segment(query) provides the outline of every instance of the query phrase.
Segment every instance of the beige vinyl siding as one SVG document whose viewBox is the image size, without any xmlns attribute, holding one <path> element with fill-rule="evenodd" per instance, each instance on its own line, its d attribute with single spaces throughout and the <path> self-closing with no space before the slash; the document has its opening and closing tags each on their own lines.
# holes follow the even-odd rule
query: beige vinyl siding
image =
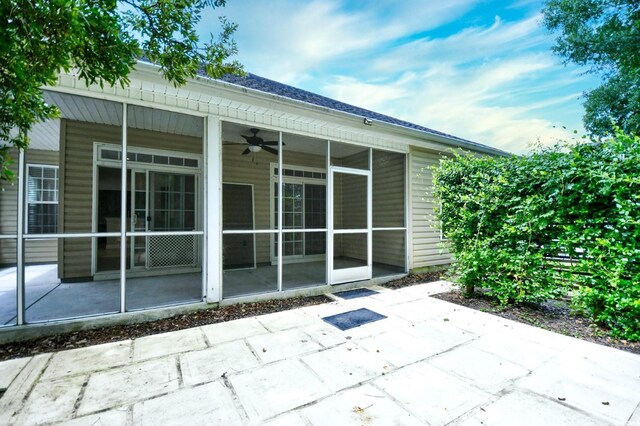
<svg viewBox="0 0 640 426">
<path fill-rule="evenodd" d="M 92 232 L 93 164 L 93 150 L 94 142 L 100 142 L 121 145 L 122 127 L 67 120 L 63 123 L 65 136 L 64 151 L 64 166 L 61 174 L 64 184 L 61 188 L 61 195 L 64 205 L 62 224 L 64 233 L 85 232 Z M 202 138 L 191 137 L 136 129 L 128 129 L 128 146 L 202 154 Z M 69 239 L 60 244 L 62 256 L 63 279 L 85 278 L 91 276 L 91 240 L 84 239 Z"/>
<path fill-rule="evenodd" d="M 380 264 L 389 265 L 397 267 L 405 267 L 405 235 L 406 231 L 373 231 L 372 260 L 374 264 Z"/>
<path fill-rule="evenodd" d="M 12 183 L 4 181 L 0 181 L 0 235 L 15 235 L 17 231 L 17 208 L 18 180 Z M 0 239 L 0 265 L 16 265 L 16 241 L 13 239 Z M 9 165 L 9 169 L 17 174 L 18 164 L 18 159 L 17 150 L 10 150 L 9 155 L 14 159 L 14 163 Z"/>
<path fill-rule="evenodd" d="M 372 187 L 373 196 L 372 205 L 373 228 L 396 227 L 405 227 L 405 174 L 406 158 L 404 154 L 373 150 Z M 373 238 L 373 262 L 402 267 L 405 267 L 405 231 L 374 231 Z"/>
<path fill-rule="evenodd" d="M 339 224 L 344 229 L 362 229 L 367 228 L 367 180 L 366 176 L 337 174 L 334 183 L 334 228 L 339 229 Z M 367 243 L 366 238 L 355 236 L 350 237 L 345 235 L 342 240 L 338 237 L 334 237 L 334 257 L 342 256 L 367 261 Z M 332 159 L 333 165 L 361 169 L 369 169 L 369 149 L 338 159 Z"/>
<path fill-rule="evenodd" d="M 264 151 L 249 155 L 240 155 L 245 146 L 226 145 L 223 150 L 223 182 L 228 183 L 238 183 L 253 184 L 254 190 L 255 230 L 276 229 L 275 223 L 271 228 L 270 217 L 272 212 L 271 199 L 271 163 L 277 162 L 277 157 Z M 374 225 L 404 227 L 404 203 L 405 155 L 374 150 L 373 195 Z M 342 179 L 344 175 L 338 174 L 334 183 L 334 209 L 336 213 L 336 222 L 341 220 L 343 205 L 348 204 L 358 215 L 346 214 L 342 225 L 346 227 L 366 228 L 366 177 L 354 176 L 354 184 L 343 187 Z M 374 262 L 398 266 L 405 266 L 404 234 L 402 231 L 376 233 L 373 257 Z M 283 161 L 286 166 L 304 166 L 325 169 L 325 157 L 285 151 Z M 350 240 L 351 244 L 341 244 L 338 238 L 334 248 L 334 255 L 358 258 L 366 258 L 366 246 L 364 241 Z M 256 260 L 257 264 L 270 262 L 270 245 L 265 237 L 256 247 Z M 227 236 L 225 254 L 230 256 L 233 252 L 233 245 L 242 244 L 244 239 L 249 247 L 252 243 L 252 237 L 248 235 L 231 238 Z M 357 154 L 334 164 L 349 167 L 366 165 L 367 155 Z"/>
<path fill-rule="evenodd" d="M 335 214 L 334 221 L 335 229 L 367 229 L 367 177 L 361 175 L 335 174 L 334 187 L 334 203 L 338 197 L 340 200 L 334 207 Z M 334 245 L 334 256 L 338 257 L 342 256 L 367 261 L 367 240 L 362 236 L 366 234 L 347 234 L 342 237 L 342 247 L 339 243 L 341 238 L 336 235 L 334 237 L 338 243 Z"/>
<path fill-rule="evenodd" d="M 438 165 L 441 155 L 434 152 L 412 149 L 410 156 L 411 213 L 411 227 L 412 231 L 411 240 L 411 268 L 417 268 L 451 263 L 451 256 L 441 241 L 439 229 L 436 225 L 435 211 L 437 201 L 433 197 L 433 184 L 431 167 Z"/>
<path fill-rule="evenodd" d="M 18 181 L 11 184 L 4 182 L 2 184 L 2 191 L 0 191 L 0 234 L 16 234 L 17 230 L 17 203 Z M 57 261 L 57 240 L 29 240 L 25 245 L 25 263 L 48 263 Z M 26 152 L 25 163 L 35 165 L 58 165 L 59 153 L 55 151 L 29 149 Z M 16 240 L 0 240 L 0 265 L 7 264 L 15 264 L 16 260 Z M 12 150 L 10 154 L 14 160 L 14 164 L 10 165 L 11 170 L 17 173 L 18 154 L 16 150 Z M 27 171 L 25 167 L 25 175 Z"/>
<path fill-rule="evenodd" d="M 278 163 L 278 157 L 264 151 L 248 155 L 240 155 L 246 146 L 238 144 L 225 146 L 223 150 L 223 183 L 241 183 L 252 184 L 254 189 L 255 230 L 276 229 L 278 223 L 271 224 L 271 199 L 272 195 L 271 188 L 271 163 Z M 294 152 L 285 150 L 283 154 L 283 163 L 287 166 L 302 166 L 322 169 L 326 168 L 325 157 L 321 156 Z M 256 244 L 256 260 L 258 264 L 271 262 L 270 245 L 268 238 L 259 238 Z M 229 244 L 237 244 L 240 237 L 227 240 Z M 228 246 L 225 251 L 232 250 Z M 249 240 L 247 244 L 253 244 Z M 247 235 L 247 239 L 252 238 Z"/>
</svg>

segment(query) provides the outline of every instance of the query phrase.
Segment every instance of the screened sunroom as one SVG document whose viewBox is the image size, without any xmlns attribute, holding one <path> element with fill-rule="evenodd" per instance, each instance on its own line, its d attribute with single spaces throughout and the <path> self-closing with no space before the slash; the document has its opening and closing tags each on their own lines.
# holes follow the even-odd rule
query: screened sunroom
<svg viewBox="0 0 640 426">
<path fill-rule="evenodd" d="M 211 117 L 158 108 L 149 102 L 144 106 L 51 90 L 44 93 L 48 102 L 59 107 L 61 118 L 36 125 L 30 135 L 32 144 L 24 153 L 13 152 L 16 181 L 12 184 L 3 183 L 0 195 L 0 325 L 5 326 L 54 321 L 290 291 L 397 275 L 407 271 L 406 154 L 235 122 L 213 120 L 219 125 L 211 127 Z"/>
<path fill-rule="evenodd" d="M 406 154 L 336 142 L 225 121 L 222 125 L 222 255 L 223 273 L 222 286 L 224 298 L 365 280 L 404 273 L 407 269 L 406 250 Z"/>
<path fill-rule="evenodd" d="M 0 325 L 15 325 L 131 311 L 202 301 L 204 297 L 204 213 L 204 121 L 202 117 L 47 90 L 45 98 L 61 110 L 61 118 L 39 124 L 32 130 L 30 147 L 23 153 L 12 152 L 17 180 L 13 184 L 1 183 L 0 204 Z"/>
</svg>

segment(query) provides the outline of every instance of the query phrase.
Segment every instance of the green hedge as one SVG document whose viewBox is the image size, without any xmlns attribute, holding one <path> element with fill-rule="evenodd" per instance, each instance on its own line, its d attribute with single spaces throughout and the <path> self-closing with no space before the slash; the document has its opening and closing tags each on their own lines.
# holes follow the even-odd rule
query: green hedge
<svg viewBox="0 0 640 426">
<path fill-rule="evenodd" d="M 610 327 L 613 335 L 631 340 L 640 340 L 640 138 L 619 133 L 605 142 L 587 142 L 538 150 L 528 156 L 494 157 L 480 157 L 463 154 L 442 161 L 434 171 L 435 195 L 443 202 L 439 215 L 444 233 L 456 258 L 452 270 L 458 283 L 469 293 L 477 286 L 485 288 L 503 304 L 540 301 L 566 294 L 571 294 L 574 309 L 585 314 L 595 322 Z M 559 263 L 554 260 L 560 255 L 568 256 L 572 263 Z"/>
</svg>

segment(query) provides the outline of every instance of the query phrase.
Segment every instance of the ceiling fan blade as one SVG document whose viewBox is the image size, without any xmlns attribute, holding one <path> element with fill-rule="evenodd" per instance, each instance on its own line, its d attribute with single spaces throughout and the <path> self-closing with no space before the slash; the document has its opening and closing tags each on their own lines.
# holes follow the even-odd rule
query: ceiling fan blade
<svg viewBox="0 0 640 426">
<path fill-rule="evenodd" d="M 264 145 L 277 146 L 279 142 L 277 141 L 265 141 L 260 144 Z"/>
<path fill-rule="evenodd" d="M 261 145 L 262 149 L 264 149 L 266 151 L 275 155 L 278 155 L 278 151 L 268 146 Z"/>
<path fill-rule="evenodd" d="M 251 153 L 251 152 L 249 148 L 246 148 L 242 153 L 242 155 L 247 155 Z"/>
</svg>

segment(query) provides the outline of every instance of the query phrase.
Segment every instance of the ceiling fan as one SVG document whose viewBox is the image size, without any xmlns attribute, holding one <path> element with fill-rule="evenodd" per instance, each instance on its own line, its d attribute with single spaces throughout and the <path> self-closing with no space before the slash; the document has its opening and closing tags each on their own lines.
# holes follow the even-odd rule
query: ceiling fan
<svg viewBox="0 0 640 426">
<path fill-rule="evenodd" d="M 252 134 L 251 136 L 239 135 L 244 138 L 249 145 L 242 153 L 242 155 L 247 155 L 251 153 L 255 153 L 259 152 L 263 149 L 271 154 L 278 155 L 278 151 L 270 146 L 277 146 L 279 142 L 277 141 L 263 141 L 265 140 L 257 135 L 260 129 L 254 128 L 249 129 Z"/>
</svg>

